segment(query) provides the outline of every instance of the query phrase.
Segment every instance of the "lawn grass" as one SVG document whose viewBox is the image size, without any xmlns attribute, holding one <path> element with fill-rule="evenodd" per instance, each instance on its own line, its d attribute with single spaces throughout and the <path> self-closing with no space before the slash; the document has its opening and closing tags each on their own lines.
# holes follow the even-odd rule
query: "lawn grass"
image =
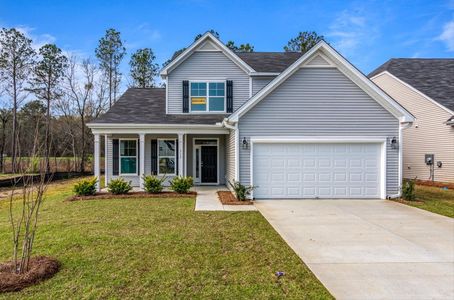
<svg viewBox="0 0 454 300">
<path fill-rule="evenodd" d="M 399 201 L 399 202 L 442 215 L 454 218 L 454 190 L 444 190 L 440 188 L 430 186 L 416 185 L 416 201 Z"/>
<path fill-rule="evenodd" d="M 0 298 L 43 299 L 68 298 L 109 298 L 126 299 L 130 298 L 237 299 L 249 298 L 262 299 L 278 298 L 299 299 L 332 299 L 331 295 L 258 212 L 194 212 L 194 198 L 96 200 L 69 202 L 62 201 L 70 195 L 73 180 L 53 184 L 42 210 L 34 254 L 54 256 L 62 262 L 62 269 L 54 278 L 20 292 L 0 295 Z M 10 235 L 6 201 L 0 200 L 0 259 L 4 261 L 10 258 Z M 274 275 L 276 271 L 285 271 L 285 276 L 278 280 Z"/>
</svg>

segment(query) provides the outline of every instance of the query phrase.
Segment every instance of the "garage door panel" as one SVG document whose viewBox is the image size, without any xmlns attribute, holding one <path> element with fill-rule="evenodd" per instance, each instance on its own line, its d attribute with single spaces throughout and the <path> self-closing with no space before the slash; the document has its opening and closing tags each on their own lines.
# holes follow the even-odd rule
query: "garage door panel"
<svg viewBox="0 0 454 300">
<path fill-rule="evenodd" d="M 380 198 L 380 165 L 381 148 L 380 144 L 339 144 L 335 143 L 309 144 L 284 144 L 254 144 L 253 163 L 253 184 L 259 187 L 254 192 L 255 198 Z"/>
</svg>

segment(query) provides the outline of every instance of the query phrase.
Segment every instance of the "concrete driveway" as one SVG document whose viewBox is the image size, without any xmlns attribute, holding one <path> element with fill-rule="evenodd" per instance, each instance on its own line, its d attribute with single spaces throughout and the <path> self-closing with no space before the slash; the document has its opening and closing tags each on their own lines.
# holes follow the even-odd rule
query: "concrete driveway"
<svg viewBox="0 0 454 300">
<path fill-rule="evenodd" d="M 454 299 L 454 219 L 438 215 L 390 201 L 380 200 L 263 200 L 256 203 L 257 208 L 337 299 Z"/>
</svg>

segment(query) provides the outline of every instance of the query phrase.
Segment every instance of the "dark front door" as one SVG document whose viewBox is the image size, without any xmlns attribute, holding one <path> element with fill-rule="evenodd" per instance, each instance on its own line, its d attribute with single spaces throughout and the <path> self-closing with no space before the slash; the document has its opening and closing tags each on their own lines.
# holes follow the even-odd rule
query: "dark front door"
<svg viewBox="0 0 454 300">
<path fill-rule="evenodd" d="M 201 183 L 217 183 L 217 146 L 201 146 Z"/>
</svg>

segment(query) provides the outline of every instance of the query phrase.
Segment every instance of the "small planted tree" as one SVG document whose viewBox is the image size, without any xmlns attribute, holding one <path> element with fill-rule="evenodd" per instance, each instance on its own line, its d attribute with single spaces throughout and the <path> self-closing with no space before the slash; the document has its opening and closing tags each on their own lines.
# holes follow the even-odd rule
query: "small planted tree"
<svg viewBox="0 0 454 300">
<path fill-rule="evenodd" d="M 52 258 L 39 256 L 32 256 L 34 252 L 34 244 L 37 232 L 41 209 L 43 205 L 48 184 L 48 176 L 42 167 L 37 179 L 26 175 L 31 172 L 30 167 L 21 167 L 21 178 L 16 179 L 15 184 L 9 195 L 8 199 L 9 205 L 8 209 L 11 228 L 12 254 L 12 260 L 11 262 L 0 265 L 0 292 L 11 291 L 15 291 L 50 277 L 59 270 L 59 262 Z M 39 157 L 44 146 L 39 144 L 39 138 L 35 135 L 35 150 L 31 159 Z"/>
</svg>

